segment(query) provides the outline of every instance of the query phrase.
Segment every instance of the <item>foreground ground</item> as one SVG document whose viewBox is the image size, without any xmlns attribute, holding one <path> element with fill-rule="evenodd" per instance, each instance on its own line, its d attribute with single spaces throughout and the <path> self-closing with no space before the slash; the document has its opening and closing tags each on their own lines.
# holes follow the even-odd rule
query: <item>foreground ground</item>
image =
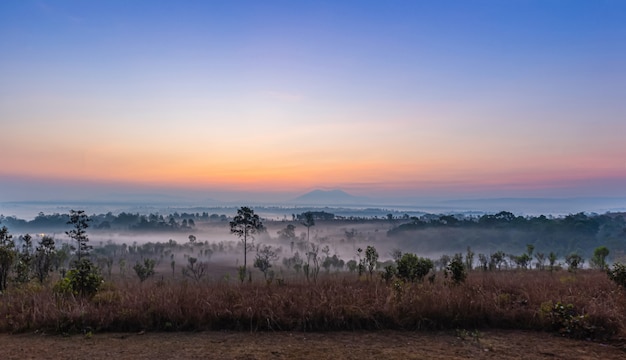
<svg viewBox="0 0 626 360">
<path fill-rule="evenodd" d="M 29 334 L 9 335 L 0 333 L 0 358 L 5 359 L 139 359 L 333 359 L 513 359 L 625 359 L 626 353 L 623 344 L 609 344 L 569 339 L 546 333 L 518 331 L 498 331 L 479 332 L 458 331 L 454 332 L 401 332 L 397 331 L 313 333 L 265 332 L 252 333 L 238 332 L 153 333 L 138 334 L 104 333 L 91 336 L 77 335 L 66 337 L 55 335 Z"/>
</svg>

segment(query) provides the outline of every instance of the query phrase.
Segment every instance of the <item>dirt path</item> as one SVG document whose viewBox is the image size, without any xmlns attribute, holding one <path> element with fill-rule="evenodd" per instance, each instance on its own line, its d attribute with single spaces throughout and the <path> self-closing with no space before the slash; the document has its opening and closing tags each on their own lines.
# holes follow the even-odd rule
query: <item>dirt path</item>
<svg viewBox="0 0 626 360">
<path fill-rule="evenodd" d="M 91 337 L 77 335 L 69 337 L 35 334 L 22 334 L 16 335 L 0 334 L 0 359 L 223 359 L 425 359 L 626 359 L 624 348 L 594 342 L 571 340 L 544 333 L 513 331 L 491 331 L 475 333 L 444 333 L 380 331 L 375 332 L 289 333 L 248 333 L 226 332 L 124 334 L 117 333 L 97 334 Z"/>
</svg>

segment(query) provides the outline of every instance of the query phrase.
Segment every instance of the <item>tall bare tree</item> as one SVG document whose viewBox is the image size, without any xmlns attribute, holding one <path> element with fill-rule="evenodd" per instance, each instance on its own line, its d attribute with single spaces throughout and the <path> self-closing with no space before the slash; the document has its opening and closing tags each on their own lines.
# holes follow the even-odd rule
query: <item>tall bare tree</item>
<svg viewBox="0 0 626 360">
<path fill-rule="evenodd" d="M 314 226 L 315 224 L 315 218 L 313 213 L 309 211 L 302 214 L 302 220 L 301 224 L 307 228 L 307 243 L 311 242 L 310 241 L 309 232 L 310 234 L 310 227 Z"/>
</svg>

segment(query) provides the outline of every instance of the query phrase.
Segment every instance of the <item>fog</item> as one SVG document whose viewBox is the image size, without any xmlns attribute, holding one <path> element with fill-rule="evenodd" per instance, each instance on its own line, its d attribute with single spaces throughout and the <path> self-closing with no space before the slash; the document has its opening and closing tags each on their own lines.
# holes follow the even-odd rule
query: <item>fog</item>
<svg viewBox="0 0 626 360">
<path fill-rule="evenodd" d="M 387 231 L 393 227 L 388 222 L 379 220 L 350 222 L 319 222 L 310 228 L 309 241 L 307 241 L 307 227 L 296 221 L 268 221 L 264 223 L 267 231 L 253 235 L 249 240 L 248 265 L 251 270 L 257 251 L 265 246 L 271 246 L 278 256 L 272 265 L 274 271 L 286 270 L 283 260 L 299 256 L 305 260 L 313 245 L 317 248 L 318 256 L 335 256 L 346 263 L 351 260 L 359 261 L 359 248 L 364 250 L 368 246 L 374 246 L 378 253 L 380 262 L 391 261 L 393 251 L 416 253 L 419 256 L 437 260 L 443 255 L 452 255 L 456 253 L 465 253 L 469 245 L 475 253 L 490 254 L 500 250 L 514 254 L 524 253 L 529 235 L 518 231 L 507 231 L 452 229 L 432 229 L 422 230 L 400 236 L 388 236 Z M 126 258 L 130 261 L 138 261 L 143 258 L 151 258 L 159 260 L 160 273 L 169 273 L 168 267 L 171 261 L 176 262 L 177 270 L 185 266 L 188 258 L 193 257 L 209 265 L 212 270 L 208 275 L 235 274 L 237 267 L 243 265 L 243 245 L 241 239 L 231 233 L 228 221 L 215 224 L 201 225 L 192 231 L 182 232 L 137 232 L 133 231 L 113 232 L 98 230 L 89 230 L 88 234 L 95 258 L 109 256 Z M 101 251 L 109 246 L 122 244 L 131 249 L 122 254 Z M 291 239 L 281 238 L 278 233 L 289 225 L 295 226 L 295 237 Z M 52 234 L 60 247 L 63 244 L 72 244 L 70 239 L 63 233 Z M 332 267 L 331 271 L 348 271 L 347 265 L 339 269 Z M 194 243 L 190 243 L 190 235 L 195 237 Z M 539 247 L 537 251 L 549 251 Z M 327 254 L 322 253 L 327 246 Z"/>
<path fill-rule="evenodd" d="M 289 257 L 298 252 L 302 255 L 311 250 L 310 243 L 321 247 L 328 246 L 330 256 L 335 255 L 344 260 L 357 259 L 357 249 L 370 245 L 376 247 L 382 261 L 391 259 L 391 251 L 399 248 L 400 242 L 387 238 L 387 231 L 390 227 L 388 223 L 381 221 L 369 221 L 337 224 L 320 222 L 310 228 L 309 239 L 307 244 L 307 228 L 296 221 L 265 221 L 266 232 L 258 233 L 248 239 L 251 250 L 249 254 L 249 259 L 253 259 L 257 248 L 264 245 L 268 245 L 277 250 L 282 257 Z M 133 231 L 119 232 L 111 232 L 99 230 L 88 230 L 90 244 L 96 247 L 104 246 L 108 243 L 132 246 L 141 246 L 152 243 L 167 243 L 172 240 L 179 245 L 189 244 L 189 235 L 195 236 L 195 243 L 198 248 L 201 244 L 212 246 L 222 244 L 226 250 L 222 252 L 214 252 L 209 260 L 214 261 L 229 259 L 234 259 L 232 265 L 239 257 L 243 262 L 243 246 L 240 239 L 235 235 L 230 233 L 230 229 L 228 221 L 216 224 L 201 225 L 192 230 L 185 232 L 137 232 Z M 278 232 L 291 224 L 295 227 L 295 239 L 280 239 Z M 56 239 L 62 243 L 71 240 L 63 233 L 54 235 Z"/>
<path fill-rule="evenodd" d="M 72 209 L 83 209 L 88 214 L 100 214 L 110 212 L 116 214 L 127 212 L 144 214 L 155 213 L 168 214 L 176 212 L 214 212 L 227 214 L 234 214 L 239 206 L 247 204 L 251 205 L 259 215 L 267 219 L 280 220 L 290 219 L 292 214 L 297 214 L 313 209 L 325 209 L 340 216 L 373 217 L 382 217 L 389 213 L 397 215 L 408 214 L 412 216 L 428 213 L 445 214 L 476 214 L 494 213 L 505 210 L 521 215 L 545 215 L 562 216 L 579 212 L 600 213 L 626 211 L 626 197 L 585 197 L 539 198 L 526 197 L 457 199 L 453 198 L 368 198 L 368 202 L 356 205 L 354 201 L 327 207 L 290 201 L 288 196 L 277 196 L 272 200 L 270 194 L 261 201 L 218 201 L 198 194 L 194 197 L 187 195 L 143 195 L 119 194 L 115 196 L 104 196 L 100 199 L 90 200 L 42 201 L 38 200 L 26 201 L 7 201 L 7 196 L 2 197 L 0 204 L 0 215 L 17 217 L 28 220 L 35 218 L 40 212 L 49 213 L 67 213 Z"/>
<path fill-rule="evenodd" d="M 221 278 L 225 276 L 235 276 L 238 266 L 243 265 L 243 244 L 240 238 L 231 233 L 228 220 L 218 222 L 200 223 L 193 229 L 186 231 L 111 231 L 88 228 L 89 245 L 93 246 L 91 257 L 103 268 L 110 267 L 113 274 L 124 272 L 120 268 L 123 259 L 125 266 L 132 266 L 146 258 L 154 259 L 157 263 L 157 272 L 163 276 L 170 274 L 180 276 L 182 269 L 186 267 L 190 256 L 209 267 L 207 278 Z M 379 261 L 383 262 L 391 259 L 391 252 L 398 248 L 399 243 L 387 237 L 387 232 L 390 228 L 390 223 L 382 220 L 337 221 L 318 221 L 310 230 L 307 242 L 307 228 L 298 221 L 278 221 L 264 220 L 265 231 L 253 235 L 248 241 L 249 250 L 247 256 L 248 268 L 254 272 L 258 272 L 253 266 L 257 251 L 269 245 L 277 256 L 272 265 L 272 270 L 277 273 L 294 273 L 284 263 L 285 259 L 298 257 L 306 262 L 308 253 L 315 249 L 321 262 L 325 257 L 335 257 L 343 261 L 340 266 L 329 267 L 328 271 L 347 271 L 346 262 L 359 259 L 358 249 L 373 245 L 379 253 Z M 23 229 L 13 233 L 18 249 L 21 245 L 19 236 L 28 233 L 33 234 L 35 245 L 43 235 L 54 237 L 58 249 L 75 245 L 63 231 L 49 232 L 40 232 L 35 229 Z M 288 238 L 278 234 L 290 225 L 294 226 L 294 237 Z"/>
<path fill-rule="evenodd" d="M 413 253 L 436 261 L 444 255 L 473 252 L 475 265 L 479 254 L 486 256 L 503 251 L 510 261 L 526 252 L 530 244 L 536 253 L 546 255 L 552 251 L 561 258 L 574 252 L 589 260 L 596 246 L 607 246 L 611 251 L 610 257 L 616 259 L 622 257 L 626 251 L 626 220 L 622 214 L 592 215 L 581 213 L 563 217 L 521 216 L 506 212 L 481 215 L 475 214 L 437 215 L 403 209 L 344 207 L 340 208 L 280 207 L 254 207 L 262 219 L 265 229 L 248 239 L 247 266 L 252 269 L 256 257 L 268 249 L 271 253 L 272 270 L 276 272 L 291 271 L 295 263 L 309 260 L 312 253 L 322 262 L 328 260 L 325 271 L 348 271 L 348 262 L 359 261 L 368 245 L 376 248 L 381 263 L 391 261 L 396 253 Z M 131 266 L 148 258 L 157 261 L 160 274 L 180 274 L 192 259 L 210 267 L 211 276 L 233 276 L 244 261 L 244 248 L 239 238 L 231 233 L 229 223 L 236 211 L 233 207 L 163 209 L 167 215 L 152 212 L 153 207 L 145 207 L 142 212 L 93 215 L 87 233 L 93 249 L 92 256 L 111 272 L 112 262 L 120 266 L 119 273 L 124 273 L 123 266 Z M 58 247 L 67 249 L 66 262 L 71 256 L 72 240 L 64 233 L 72 228 L 67 223 L 67 214 L 39 214 L 29 221 L 12 217 L 0 217 L 1 225 L 8 227 L 20 250 L 20 236 L 27 233 L 34 234 L 34 244 L 41 236 L 48 235 L 54 238 Z M 312 211 L 320 217 L 309 230 L 297 216 L 306 211 Z"/>
</svg>

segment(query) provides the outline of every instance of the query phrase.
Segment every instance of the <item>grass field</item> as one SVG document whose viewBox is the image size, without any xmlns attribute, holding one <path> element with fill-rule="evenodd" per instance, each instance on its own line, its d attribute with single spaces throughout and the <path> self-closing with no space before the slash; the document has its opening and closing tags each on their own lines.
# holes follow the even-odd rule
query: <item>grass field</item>
<svg viewBox="0 0 626 360">
<path fill-rule="evenodd" d="M 143 283 L 133 279 L 108 281 L 92 298 L 56 293 L 51 282 L 40 286 L 35 282 L 5 291 L 0 302 L 0 331 L 13 333 L 35 331 L 55 333 L 230 330 L 237 331 L 294 331 L 298 332 L 358 330 L 455 330 L 512 329 L 550 331 L 575 338 L 605 339 L 626 337 L 626 294 L 601 271 L 581 270 L 576 273 L 561 271 L 516 271 L 470 272 L 467 281 L 459 285 L 450 284 L 439 272 L 434 282 L 406 283 L 396 280 L 386 283 L 378 276 L 357 278 L 356 274 L 329 274 L 321 277 L 316 283 L 295 278 L 279 283 L 224 281 L 204 281 L 150 279 Z"/>
</svg>

